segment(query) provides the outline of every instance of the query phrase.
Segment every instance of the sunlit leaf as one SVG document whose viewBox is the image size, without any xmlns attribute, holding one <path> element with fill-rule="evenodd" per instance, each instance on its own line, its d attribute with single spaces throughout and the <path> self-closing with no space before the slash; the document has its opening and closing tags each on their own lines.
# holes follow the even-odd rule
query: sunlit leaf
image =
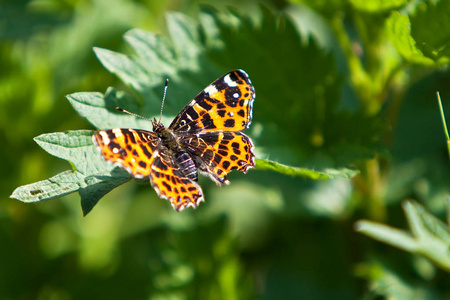
<svg viewBox="0 0 450 300">
<path fill-rule="evenodd" d="M 450 63 L 450 24 L 448 21 L 448 17 L 450 14 L 450 1 L 440 0 L 442 1 L 425 1 L 418 6 L 415 12 L 411 17 L 411 34 L 416 42 L 416 47 L 422 51 L 424 55 L 443 65 Z"/>
<path fill-rule="evenodd" d="M 64 196 L 77 191 L 82 186 L 86 186 L 84 182 L 85 175 L 75 171 L 66 171 L 48 179 L 16 188 L 10 197 L 25 202 L 38 202 L 52 199 Z"/>
<path fill-rule="evenodd" d="M 93 131 L 89 130 L 77 130 L 75 131 L 59 132 L 40 135 L 34 139 L 42 148 L 52 155 L 69 161 L 74 165 L 75 170 L 86 176 L 94 174 L 98 172 L 98 169 L 102 168 L 98 161 L 98 152 L 93 148 L 92 137 Z"/>
<path fill-rule="evenodd" d="M 393 12 L 387 21 L 386 28 L 387 26 L 387 32 L 390 38 L 397 50 L 406 60 L 416 64 L 425 65 L 429 66 L 434 65 L 434 61 L 431 59 L 423 55 L 422 51 L 417 48 L 416 43 L 414 39 L 411 35 L 411 25 L 410 20 L 408 16 L 404 14 L 400 14 L 399 12 Z"/>
<path fill-rule="evenodd" d="M 340 178 L 344 178 L 349 179 L 357 175 L 359 172 L 355 170 L 347 169 L 330 169 L 322 171 L 316 171 L 309 169 L 290 166 L 285 165 L 277 162 L 264 159 L 256 159 L 256 168 L 259 170 L 270 170 L 278 172 L 282 174 L 288 175 L 296 177 L 296 176 L 301 177 L 313 179 L 323 179 Z"/>
<path fill-rule="evenodd" d="M 374 13 L 383 12 L 395 9 L 400 7 L 405 4 L 408 0 L 351 0 L 352 5 L 357 9 L 363 11 Z"/>
</svg>

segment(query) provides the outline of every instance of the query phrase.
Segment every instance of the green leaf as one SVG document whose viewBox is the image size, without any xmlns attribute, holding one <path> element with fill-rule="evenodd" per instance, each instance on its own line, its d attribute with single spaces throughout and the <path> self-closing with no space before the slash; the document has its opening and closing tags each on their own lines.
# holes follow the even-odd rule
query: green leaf
<svg viewBox="0 0 450 300">
<path fill-rule="evenodd" d="M 327 169 L 321 172 L 303 168 L 289 166 L 273 161 L 260 159 L 256 159 L 256 170 L 270 170 L 278 172 L 282 174 L 297 177 L 301 177 L 313 179 L 323 179 L 342 178 L 349 179 L 357 175 L 359 172 L 355 170 L 347 169 Z"/>
<path fill-rule="evenodd" d="M 129 180 L 130 176 L 124 171 L 116 168 L 109 174 L 91 176 L 87 176 L 75 171 L 66 171 L 48 179 L 16 188 L 13 192 L 10 197 L 28 203 L 39 202 L 62 197 L 77 191 L 80 192 L 83 215 L 87 215 L 101 198 L 107 193 L 113 189 Z"/>
<path fill-rule="evenodd" d="M 92 142 L 92 137 L 93 131 L 89 130 L 75 130 L 77 131 L 58 132 L 54 133 L 44 134 L 34 138 L 35 142 L 49 153 L 54 156 L 70 161 L 78 172 L 86 176 L 98 173 L 98 169 L 103 168 L 103 163 L 98 163 L 99 154 Z"/>
<path fill-rule="evenodd" d="M 85 176 L 79 172 L 73 171 L 66 171 L 48 179 L 16 188 L 13 192 L 10 197 L 25 202 L 38 202 L 61 197 L 77 191 L 81 186 L 85 185 L 84 180 Z"/>
<path fill-rule="evenodd" d="M 363 11 L 373 13 L 378 13 L 396 9 L 404 5 L 407 1 L 408 0 L 350 0 L 351 4 L 357 9 Z"/>
<path fill-rule="evenodd" d="M 412 235 L 403 230 L 397 229 L 387 225 L 382 224 L 367 220 L 359 220 L 355 225 L 355 229 L 359 232 L 364 234 L 374 239 L 385 243 L 409 252 L 414 253 L 417 249 L 417 244 Z"/>
<path fill-rule="evenodd" d="M 194 22 L 186 16 L 180 13 L 167 13 L 167 25 L 172 47 L 169 47 L 166 41 L 162 38 L 151 33 L 136 29 L 130 31 L 125 35 L 125 39 L 135 52 L 137 56 L 133 57 L 102 48 L 95 47 L 94 50 L 101 63 L 112 73 L 117 75 L 123 82 L 142 94 L 146 93 L 148 89 L 161 85 L 164 81 L 164 76 L 172 76 L 176 74 L 175 70 L 180 70 L 199 71 L 199 57 L 203 50 L 201 45 L 198 31 Z"/>
<path fill-rule="evenodd" d="M 95 127 L 100 129 L 123 128 L 135 128 L 148 129 L 150 125 L 149 121 L 145 120 L 120 112 L 115 109 L 118 106 L 125 108 L 129 110 L 137 109 L 136 103 L 129 98 L 125 96 L 123 92 L 117 92 L 111 88 L 106 91 L 104 96 L 99 93 L 86 92 L 74 93 L 66 96 L 66 97 L 77 113 L 88 120 Z"/>
<path fill-rule="evenodd" d="M 109 70 L 111 73 L 115 74 L 126 84 L 132 87 L 137 91 L 144 92 L 147 86 L 154 84 L 156 83 L 149 80 L 153 78 L 147 74 L 140 64 L 136 63 L 135 60 L 126 55 L 102 48 L 94 47 L 94 51 L 96 55 L 105 68 Z"/>
<path fill-rule="evenodd" d="M 438 1 L 432 1 L 423 1 L 417 8 L 415 12 L 411 17 L 411 34 L 416 42 L 416 46 L 424 53 L 424 55 L 434 60 L 438 64 L 442 65 L 450 63 L 450 24 L 448 20 L 450 13 L 450 2 L 442 0 Z"/>
<path fill-rule="evenodd" d="M 151 65 L 159 67 L 151 69 L 151 72 L 147 72 L 149 77 L 149 82 L 154 82 L 161 83 L 161 78 L 165 76 L 171 75 L 176 73 L 176 62 L 173 51 L 165 40 L 161 37 L 152 32 L 145 31 L 141 29 L 132 29 L 125 34 L 124 38 L 133 50 L 136 55 L 136 61 L 142 66 Z"/>
<path fill-rule="evenodd" d="M 393 43 L 395 47 L 400 54 L 404 58 L 408 61 L 412 63 L 421 65 L 430 66 L 434 65 L 434 61 L 431 59 L 423 55 L 423 53 L 416 47 L 416 43 L 414 39 L 411 35 L 411 25 L 409 17 L 407 15 L 401 14 L 398 12 L 393 12 L 389 18 L 386 23 L 387 33 L 390 39 Z"/>
<path fill-rule="evenodd" d="M 370 279 L 371 289 L 374 294 L 366 298 L 371 299 L 395 299 L 399 300 L 403 299 L 426 300 L 440 300 L 443 298 L 433 290 L 429 288 L 429 282 L 424 280 L 410 280 L 402 274 L 402 271 L 396 272 L 392 265 L 387 264 L 385 261 L 376 261 L 372 260 L 368 267 L 373 270 L 373 274 Z"/>
<path fill-rule="evenodd" d="M 198 60 L 202 52 L 202 48 L 198 31 L 192 20 L 183 14 L 174 12 L 167 15 L 167 25 L 173 46 L 173 50 L 175 54 L 177 67 L 182 70 L 200 71 Z"/>
<path fill-rule="evenodd" d="M 411 234 L 405 232 L 405 231 L 393 228 L 385 225 L 367 221 L 358 221 L 356 224 L 356 230 L 372 238 L 409 252 L 423 256 L 431 261 L 437 266 L 449 272 L 450 272 L 450 253 L 449 249 L 450 241 L 450 232 L 448 227 L 444 223 L 428 212 L 419 203 L 412 201 L 406 201 L 403 206 L 411 230 Z"/>
<path fill-rule="evenodd" d="M 92 142 L 92 137 L 93 131 L 89 130 L 77 130 L 65 132 L 45 134 L 39 136 L 34 139 L 44 150 L 57 157 L 70 161 L 75 168 L 75 171 L 67 171 L 48 179 L 31 184 L 19 187 L 13 193 L 10 197 L 26 202 L 38 202 L 60 197 L 78 191 L 81 197 L 81 202 L 84 215 L 90 212 L 100 198 L 113 189 L 118 186 L 129 180 L 131 177 L 127 172 L 104 161 L 101 157 L 99 152 L 94 146 Z"/>
<path fill-rule="evenodd" d="M 448 226 L 431 214 L 425 210 L 423 206 L 418 203 L 414 201 L 408 201 L 403 204 L 403 208 L 407 216 L 409 225 L 414 235 L 420 238 L 427 238 L 427 236 L 433 236 L 439 239 L 446 241 L 446 243 L 450 245 L 450 232 Z"/>
<path fill-rule="evenodd" d="M 125 171 L 118 168 L 114 168 L 110 174 L 98 175 L 90 176 L 85 178 L 86 186 L 80 187 L 79 192 L 81 199 L 81 204 L 84 217 L 89 213 L 102 197 L 115 188 L 124 183 L 130 180 L 131 176 Z"/>
</svg>

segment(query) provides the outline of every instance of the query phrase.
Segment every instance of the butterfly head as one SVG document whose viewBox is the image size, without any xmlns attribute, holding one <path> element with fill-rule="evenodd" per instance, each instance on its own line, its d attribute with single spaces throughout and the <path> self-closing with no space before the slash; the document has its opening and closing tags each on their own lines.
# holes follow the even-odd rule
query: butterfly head
<svg viewBox="0 0 450 300">
<path fill-rule="evenodd" d="M 163 131 L 165 128 L 165 126 L 159 121 L 155 119 L 157 118 L 154 118 L 151 122 L 153 127 L 153 131 L 156 133 Z"/>
</svg>

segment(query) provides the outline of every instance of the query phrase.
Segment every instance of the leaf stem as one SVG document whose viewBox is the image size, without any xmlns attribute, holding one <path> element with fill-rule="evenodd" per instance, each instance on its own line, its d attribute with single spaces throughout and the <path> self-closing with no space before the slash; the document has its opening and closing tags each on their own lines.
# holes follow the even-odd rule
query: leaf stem
<svg viewBox="0 0 450 300">
<path fill-rule="evenodd" d="M 445 115 L 444 112 L 440 96 L 440 93 L 437 91 L 436 93 L 441 115 L 444 131 L 446 138 L 449 157 L 450 159 L 450 140 L 446 123 Z"/>
</svg>

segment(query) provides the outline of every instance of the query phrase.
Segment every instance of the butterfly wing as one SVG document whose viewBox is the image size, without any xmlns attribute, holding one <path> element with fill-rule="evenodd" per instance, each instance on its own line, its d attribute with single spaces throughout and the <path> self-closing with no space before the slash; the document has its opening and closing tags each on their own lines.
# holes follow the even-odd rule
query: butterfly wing
<svg viewBox="0 0 450 300">
<path fill-rule="evenodd" d="M 159 139 L 153 132 L 142 130 L 126 129 L 116 128 L 109 130 L 103 130 L 95 132 L 93 136 L 93 141 L 101 153 L 102 157 L 107 161 L 128 171 L 134 178 L 143 178 L 149 176 L 151 172 L 151 166 L 153 163 L 154 157 L 154 153 L 157 148 L 159 143 Z"/>
<path fill-rule="evenodd" d="M 225 131 L 240 131 L 246 129 L 250 125 L 252 118 L 252 110 L 255 97 L 255 90 L 246 72 L 242 70 L 234 70 L 221 77 L 212 83 L 200 93 L 188 104 L 183 109 L 175 118 L 168 128 L 178 133 L 188 132 L 189 134 L 200 132 L 212 132 L 220 130 Z"/>
<path fill-rule="evenodd" d="M 115 129 L 99 131 L 94 133 L 93 138 L 94 143 L 100 151 L 102 156 L 105 160 L 126 170 L 135 178 L 140 178 L 149 177 L 152 186 L 160 197 L 169 200 L 176 211 L 180 211 L 189 206 L 196 208 L 199 202 L 203 201 L 203 195 L 200 186 L 196 183 L 183 175 L 178 166 L 173 163 L 173 159 L 167 154 L 168 149 L 162 145 L 160 139 L 155 133 L 143 130 L 131 129 L 123 129 L 117 128 Z"/>
<path fill-rule="evenodd" d="M 194 154 L 194 158 L 200 171 L 207 173 L 217 184 L 229 184 L 226 175 L 233 170 L 238 170 L 246 173 L 248 169 L 255 166 L 253 150 L 254 147 L 249 137 L 242 133 L 238 132 L 207 132 L 184 138 L 181 141 L 185 148 Z"/>
<path fill-rule="evenodd" d="M 184 176 L 179 167 L 173 164 L 171 157 L 164 155 L 157 155 L 153 162 L 151 176 L 151 184 L 161 198 L 170 200 L 172 206 L 175 210 L 180 211 L 189 206 L 196 208 L 201 201 L 204 201 L 202 189 L 197 183 Z"/>
</svg>

